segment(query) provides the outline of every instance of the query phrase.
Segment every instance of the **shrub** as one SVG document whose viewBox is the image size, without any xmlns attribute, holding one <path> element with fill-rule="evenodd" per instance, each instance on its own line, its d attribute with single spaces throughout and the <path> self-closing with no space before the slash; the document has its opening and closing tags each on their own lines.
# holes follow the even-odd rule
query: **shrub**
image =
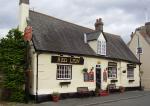
<svg viewBox="0 0 150 106">
<path fill-rule="evenodd" d="M 10 92 L 7 94 L 9 94 L 7 98 L 5 96 L 5 100 L 19 102 L 23 102 L 24 100 L 25 94 L 23 88 L 25 81 L 25 77 L 24 72 L 26 64 L 25 66 L 26 44 L 27 46 L 26 42 L 24 42 L 22 35 L 22 33 L 17 29 L 14 29 L 10 30 L 6 37 L 1 39 L 0 42 L 0 70 L 2 70 L 4 74 L 4 78 L 3 85 L 4 89 L 6 89 L 6 92 L 3 93 Z M 4 94 L 3 94 L 4 96 L 6 95 Z"/>
</svg>

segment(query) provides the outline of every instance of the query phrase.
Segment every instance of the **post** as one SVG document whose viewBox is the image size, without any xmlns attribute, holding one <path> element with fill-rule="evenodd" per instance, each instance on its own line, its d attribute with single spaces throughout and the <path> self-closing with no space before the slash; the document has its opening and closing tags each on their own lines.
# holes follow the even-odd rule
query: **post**
<svg viewBox="0 0 150 106">
<path fill-rule="evenodd" d="M 138 53 L 140 65 L 139 66 L 139 70 L 140 82 L 140 90 L 142 90 L 141 81 L 141 60 L 140 53 L 141 52 L 137 51 Z M 140 42 L 139 33 L 138 36 L 138 48 L 140 48 Z"/>
</svg>

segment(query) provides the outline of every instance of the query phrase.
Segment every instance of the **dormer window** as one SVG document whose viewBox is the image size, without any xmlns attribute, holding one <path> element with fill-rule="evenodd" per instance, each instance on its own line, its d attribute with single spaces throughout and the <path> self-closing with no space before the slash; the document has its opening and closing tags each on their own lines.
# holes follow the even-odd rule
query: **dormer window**
<svg viewBox="0 0 150 106">
<path fill-rule="evenodd" d="M 103 23 L 101 18 L 99 18 L 98 20 L 97 18 L 95 25 L 95 29 L 96 31 L 84 34 L 84 42 L 89 44 L 89 45 L 93 50 L 96 54 L 105 56 L 106 54 L 106 52 L 107 48 L 106 50 L 107 37 L 106 37 L 104 32 L 103 31 Z"/>
<path fill-rule="evenodd" d="M 106 55 L 106 41 L 104 41 L 98 40 L 97 43 L 97 54 L 102 55 Z"/>
</svg>

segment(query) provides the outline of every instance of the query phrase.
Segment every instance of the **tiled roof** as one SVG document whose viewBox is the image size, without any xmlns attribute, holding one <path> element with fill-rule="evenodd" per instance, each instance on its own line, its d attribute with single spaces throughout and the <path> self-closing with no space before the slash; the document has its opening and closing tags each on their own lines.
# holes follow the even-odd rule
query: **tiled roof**
<svg viewBox="0 0 150 106">
<path fill-rule="evenodd" d="M 134 62 L 138 63 L 139 61 L 137 59 L 126 45 L 121 38 L 121 37 L 107 33 L 103 33 L 106 35 L 107 43 L 107 55 L 105 56 L 101 56 L 96 54 L 88 44 L 89 43 L 84 43 L 84 33 L 87 33 L 94 32 L 94 30 L 87 28 L 68 22 L 62 20 L 43 14 L 31 11 L 29 15 L 30 21 L 27 23 L 33 27 L 33 36 L 32 40 L 36 50 L 38 51 L 42 51 L 60 53 L 75 54 L 80 55 L 84 55 L 100 57 L 108 58 L 113 59 L 123 60 L 127 61 Z M 97 33 L 93 38 L 91 37 L 93 39 L 97 39 L 94 37 L 97 37 Z"/>
</svg>

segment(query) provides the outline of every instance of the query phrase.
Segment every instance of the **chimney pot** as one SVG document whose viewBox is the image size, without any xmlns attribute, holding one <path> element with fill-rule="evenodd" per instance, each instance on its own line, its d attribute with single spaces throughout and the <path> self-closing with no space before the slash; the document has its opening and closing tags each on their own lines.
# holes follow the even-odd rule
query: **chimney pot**
<svg viewBox="0 0 150 106">
<path fill-rule="evenodd" d="M 96 18 L 95 29 L 97 31 L 103 31 L 103 23 L 101 18 L 97 19 Z"/>
<path fill-rule="evenodd" d="M 131 36 L 131 40 L 133 37 L 134 33 L 132 31 Z"/>
<path fill-rule="evenodd" d="M 28 4 L 29 4 L 29 0 L 20 0 L 19 3 L 19 5 L 23 3 Z"/>
</svg>

